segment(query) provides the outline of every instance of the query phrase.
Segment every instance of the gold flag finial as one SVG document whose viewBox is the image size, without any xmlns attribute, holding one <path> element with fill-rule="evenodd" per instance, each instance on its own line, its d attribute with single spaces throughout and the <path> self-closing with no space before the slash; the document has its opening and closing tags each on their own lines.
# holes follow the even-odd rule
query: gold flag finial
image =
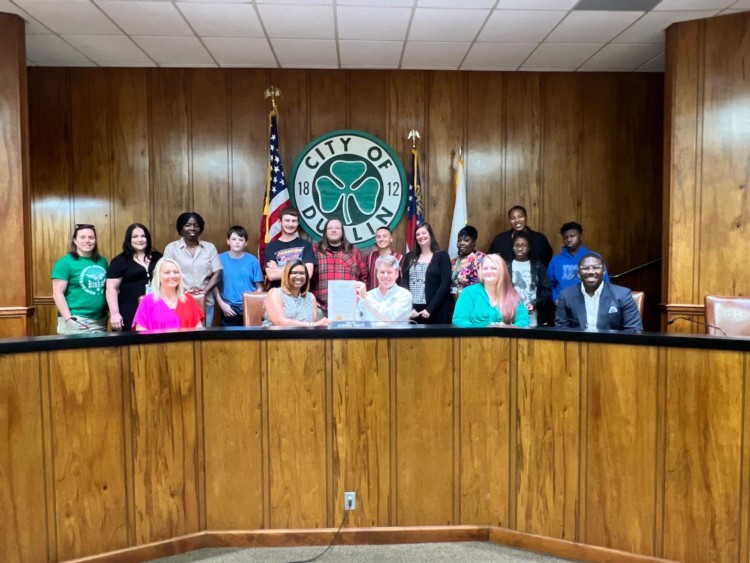
<svg viewBox="0 0 750 563">
<path fill-rule="evenodd" d="M 264 91 L 264 99 L 271 98 L 272 106 L 273 109 L 276 109 L 276 99 L 277 97 L 281 98 L 282 97 L 280 89 L 272 85 Z"/>
</svg>

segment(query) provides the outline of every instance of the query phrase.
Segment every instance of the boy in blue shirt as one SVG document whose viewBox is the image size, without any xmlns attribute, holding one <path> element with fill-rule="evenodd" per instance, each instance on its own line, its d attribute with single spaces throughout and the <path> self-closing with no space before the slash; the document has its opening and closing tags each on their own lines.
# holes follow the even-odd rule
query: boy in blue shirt
<svg viewBox="0 0 750 563">
<path fill-rule="evenodd" d="M 221 326 L 243 326 L 243 293 L 248 292 L 263 291 L 263 278 L 258 259 L 245 251 L 248 235 L 246 230 L 241 226 L 231 226 L 227 232 L 227 244 L 230 250 L 219 255 L 220 260 L 223 267 L 222 279 L 214 290 L 216 302 L 221 312 Z"/>
</svg>

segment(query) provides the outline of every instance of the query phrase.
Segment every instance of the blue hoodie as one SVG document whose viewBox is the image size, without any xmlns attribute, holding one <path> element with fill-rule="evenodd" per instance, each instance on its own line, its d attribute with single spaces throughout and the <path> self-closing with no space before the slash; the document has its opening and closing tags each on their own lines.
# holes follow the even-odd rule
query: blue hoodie
<svg viewBox="0 0 750 563">
<path fill-rule="evenodd" d="M 555 303 L 561 291 L 570 286 L 579 283 L 580 279 L 578 273 L 578 263 L 583 256 L 592 252 L 583 243 L 577 250 L 575 255 L 571 254 L 567 247 L 562 247 L 561 253 L 553 257 L 548 267 L 548 276 L 552 291 L 552 298 Z M 604 281 L 610 281 L 605 268 Z"/>
</svg>

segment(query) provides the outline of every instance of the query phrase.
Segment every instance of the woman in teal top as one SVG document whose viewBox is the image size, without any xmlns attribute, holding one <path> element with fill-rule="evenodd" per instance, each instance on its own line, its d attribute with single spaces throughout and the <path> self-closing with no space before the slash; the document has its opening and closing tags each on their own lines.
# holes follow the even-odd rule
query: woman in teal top
<svg viewBox="0 0 750 563">
<path fill-rule="evenodd" d="M 98 254 L 95 226 L 87 224 L 77 224 L 71 242 L 70 252 L 58 260 L 53 267 L 51 276 L 53 298 L 59 312 L 57 334 L 71 334 L 85 332 L 105 332 L 107 323 L 107 307 L 105 295 L 107 260 Z"/>
<path fill-rule="evenodd" d="M 453 317 L 453 324 L 462 327 L 479 327 L 513 325 L 525 327 L 529 326 L 529 320 L 528 313 L 520 297 L 513 287 L 507 266 L 504 261 L 499 255 L 491 254 L 484 257 L 479 272 L 479 283 L 467 287 L 459 294 Z"/>
</svg>

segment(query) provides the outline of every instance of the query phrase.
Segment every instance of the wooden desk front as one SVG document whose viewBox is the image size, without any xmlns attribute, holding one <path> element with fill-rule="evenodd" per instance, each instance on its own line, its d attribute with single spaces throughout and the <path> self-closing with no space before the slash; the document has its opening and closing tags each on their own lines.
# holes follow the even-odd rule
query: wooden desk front
<svg viewBox="0 0 750 563">
<path fill-rule="evenodd" d="M 357 492 L 358 506 L 349 519 L 349 526 L 398 526 L 444 524 L 492 525 L 637 553 L 687 561 L 748 561 L 750 470 L 748 360 L 750 341 L 697 337 L 630 336 L 514 330 L 269 331 L 250 329 L 172 334 L 38 339 L 0 343 L 0 561 L 57 561 L 143 544 L 202 530 L 333 527 L 342 518 L 344 490 Z"/>
</svg>

